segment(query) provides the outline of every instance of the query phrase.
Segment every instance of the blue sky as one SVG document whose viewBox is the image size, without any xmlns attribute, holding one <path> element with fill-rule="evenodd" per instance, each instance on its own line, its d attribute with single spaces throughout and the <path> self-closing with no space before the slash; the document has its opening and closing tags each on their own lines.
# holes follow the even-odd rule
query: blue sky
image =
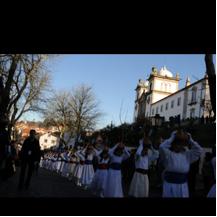
<svg viewBox="0 0 217 217">
<path fill-rule="evenodd" d="M 52 85 L 55 90 L 69 90 L 80 84 L 86 84 L 92 86 L 97 98 L 100 102 L 100 110 L 104 113 L 97 127 L 98 128 L 104 127 L 112 122 L 117 126 L 119 123 L 119 116 L 121 104 L 123 105 L 122 114 L 122 119 L 128 122 L 132 122 L 133 118 L 135 94 L 135 88 L 139 79 L 147 79 L 153 66 L 157 67 L 159 69 L 164 66 L 174 74 L 178 72 L 182 80 L 180 81 L 179 86 L 181 88 L 183 87 L 187 76 L 189 76 L 192 83 L 204 76 L 205 68 L 204 55 L 135 55 L 79 55 L 59 55 L 52 59 L 48 63 L 48 67 L 51 72 L 52 78 Z M 36 114 L 26 114 L 24 119 L 37 120 L 41 118 Z M 214 64 L 215 62 L 215 55 L 214 57 Z"/>
</svg>

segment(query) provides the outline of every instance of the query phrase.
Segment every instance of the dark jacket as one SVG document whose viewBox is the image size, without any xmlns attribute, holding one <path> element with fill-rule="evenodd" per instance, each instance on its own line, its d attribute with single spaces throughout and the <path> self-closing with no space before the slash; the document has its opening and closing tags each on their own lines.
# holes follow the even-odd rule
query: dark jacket
<svg viewBox="0 0 217 217">
<path fill-rule="evenodd" d="M 20 155 L 21 161 L 26 161 L 33 162 L 38 161 L 39 163 L 41 156 L 41 154 L 39 142 L 37 139 L 34 139 L 32 142 L 30 137 L 28 137 L 24 142 L 22 147 Z"/>
<path fill-rule="evenodd" d="M 10 142 L 10 137 L 7 131 L 5 130 L 1 130 L 0 133 L 0 161 L 4 159 L 4 157 L 5 159 L 7 154 L 6 150 L 7 152 L 7 147 L 9 146 Z"/>
</svg>

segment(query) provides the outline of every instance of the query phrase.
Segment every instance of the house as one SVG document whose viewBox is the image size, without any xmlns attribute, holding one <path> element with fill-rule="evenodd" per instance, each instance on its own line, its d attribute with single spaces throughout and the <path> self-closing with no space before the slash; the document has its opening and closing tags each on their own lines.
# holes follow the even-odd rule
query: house
<svg viewBox="0 0 217 217">
<path fill-rule="evenodd" d="M 41 150 L 48 149 L 54 147 L 58 147 L 59 145 L 59 136 L 58 136 L 53 133 L 50 132 L 46 133 L 40 136 L 39 141 L 39 145 L 40 143 Z"/>
</svg>

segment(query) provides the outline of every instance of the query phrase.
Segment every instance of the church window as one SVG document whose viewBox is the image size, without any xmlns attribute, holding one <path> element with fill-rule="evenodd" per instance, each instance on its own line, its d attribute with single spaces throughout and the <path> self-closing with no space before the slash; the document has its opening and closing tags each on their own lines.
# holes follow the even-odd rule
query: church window
<svg viewBox="0 0 217 217">
<path fill-rule="evenodd" d="M 180 106 L 181 102 L 181 98 L 180 96 L 177 100 L 177 106 Z"/>
<path fill-rule="evenodd" d="M 163 83 L 161 83 L 161 90 L 163 90 Z"/>
<path fill-rule="evenodd" d="M 168 103 L 166 103 L 166 110 L 168 110 Z"/>
<path fill-rule="evenodd" d="M 44 142 L 47 143 L 47 139 L 45 139 Z"/>
<path fill-rule="evenodd" d="M 172 100 L 171 103 L 171 108 L 175 107 L 174 106 L 174 100 Z"/>
<path fill-rule="evenodd" d="M 165 91 L 167 91 L 167 84 L 165 82 Z"/>
<path fill-rule="evenodd" d="M 193 118 L 195 117 L 195 109 L 193 107 L 190 111 L 190 117 Z"/>
<path fill-rule="evenodd" d="M 163 105 L 161 105 L 160 111 L 163 112 Z"/>
<path fill-rule="evenodd" d="M 196 102 L 196 95 L 197 89 L 198 88 L 194 87 L 192 89 L 192 95 L 191 102 Z"/>
<path fill-rule="evenodd" d="M 154 109 L 152 109 L 152 115 L 154 115 Z"/>
<path fill-rule="evenodd" d="M 156 114 L 158 114 L 158 106 L 156 109 Z"/>
</svg>

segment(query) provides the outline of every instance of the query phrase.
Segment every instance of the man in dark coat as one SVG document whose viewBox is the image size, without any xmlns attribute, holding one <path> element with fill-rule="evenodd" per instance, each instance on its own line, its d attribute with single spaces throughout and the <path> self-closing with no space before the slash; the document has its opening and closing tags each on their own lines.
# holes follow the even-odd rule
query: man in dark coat
<svg viewBox="0 0 217 217">
<path fill-rule="evenodd" d="M 21 165 L 20 177 L 19 184 L 19 189 L 22 189 L 23 186 L 26 169 L 28 166 L 28 168 L 27 178 L 25 184 L 26 189 L 29 187 L 32 174 L 34 169 L 34 165 L 38 162 L 40 162 L 40 159 L 41 155 L 39 141 L 35 138 L 36 132 L 35 130 L 30 130 L 30 135 L 24 142 L 21 151 L 20 155 Z"/>
<path fill-rule="evenodd" d="M 6 119 L 7 118 L 2 118 L 2 116 L 0 116 L 1 120 L 0 121 L 0 177 L 4 179 L 5 177 L 6 164 L 8 148 L 10 144 L 10 136 L 7 130 L 6 131 L 6 127 L 8 123 Z"/>
</svg>

